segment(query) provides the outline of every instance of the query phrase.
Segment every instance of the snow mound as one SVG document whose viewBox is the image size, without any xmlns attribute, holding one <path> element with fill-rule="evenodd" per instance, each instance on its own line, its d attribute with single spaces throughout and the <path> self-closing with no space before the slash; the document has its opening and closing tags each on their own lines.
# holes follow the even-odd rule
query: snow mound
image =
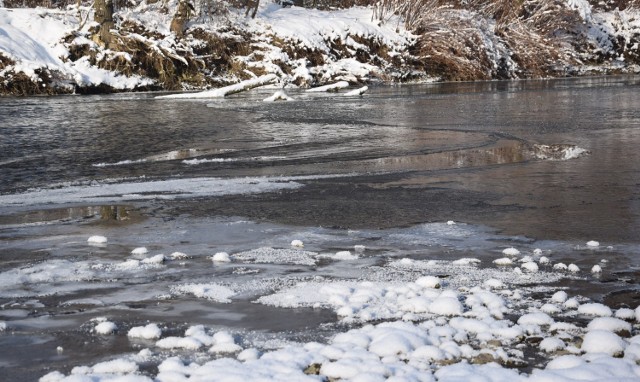
<svg viewBox="0 0 640 382">
<path fill-rule="evenodd" d="M 87 241 L 90 244 L 106 244 L 108 240 L 107 239 L 105 236 L 95 235 L 88 238 Z"/>
<path fill-rule="evenodd" d="M 145 247 L 138 247 L 134 249 L 131 252 L 132 255 L 144 255 L 148 253 L 148 249 Z"/>
<path fill-rule="evenodd" d="M 600 317 L 596 318 L 589 323 L 587 327 L 588 330 L 596 330 L 616 332 L 631 332 L 632 327 L 630 323 L 617 318 L 609 317 Z"/>
<path fill-rule="evenodd" d="M 98 334 L 103 335 L 108 335 L 112 334 L 117 330 L 117 326 L 115 323 L 107 321 L 103 321 L 105 322 L 101 322 L 94 327 L 94 331 Z"/>
<path fill-rule="evenodd" d="M 623 353 L 627 345 L 625 341 L 615 334 L 609 331 L 599 330 L 590 330 L 584 337 L 581 348 L 584 352 L 591 353 L 604 353 L 613 356 Z"/>
<path fill-rule="evenodd" d="M 511 248 L 507 248 L 502 251 L 503 254 L 509 256 L 518 256 L 520 255 L 520 251 L 517 249 L 513 247 L 509 247 Z"/>
<path fill-rule="evenodd" d="M 157 324 L 152 323 L 145 326 L 135 327 L 131 328 L 128 333 L 127 336 L 131 338 L 137 338 L 150 340 L 151 339 L 157 339 L 161 337 L 162 332 L 160 328 L 159 328 Z"/>
<path fill-rule="evenodd" d="M 607 306 L 600 303 L 587 303 L 579 306 L 578 309 L 578 313 L 592 316 L 609 317 L 613 315 L 612 310 Z"/>
<path fill-rule="evenodd" d="M 231 262 L 231 260 L 229 254 L 226 252 L 218 252 L 213 255 L 212 260 L 214 262 L 222 262 L 226 263 Z"/>
</svg>

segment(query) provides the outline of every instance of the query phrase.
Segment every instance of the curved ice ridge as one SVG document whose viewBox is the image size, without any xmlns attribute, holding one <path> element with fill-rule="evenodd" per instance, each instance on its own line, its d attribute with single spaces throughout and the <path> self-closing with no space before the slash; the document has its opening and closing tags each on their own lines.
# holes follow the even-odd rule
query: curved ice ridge
<svg viewBox="0 0 640 382">
<path fill-rule="evenodd" d="M 191 178 L 136 182 L 111 183 L 105 181 L 88 185 L 69 185 L 58 188 L 37 189 L 17 194 L 0 195 L 0 206 L 19 206 L 49 204 L 80 203 L 101 203 L 123 201 L 163 199 L 173 199 L 194 197 L 265 193 L 281 190 L 299 188 L 303 186 L 299 181 L 346 176 L 344 175 L 316 175 L 312 176 L 273 177 L 221 178 Z"/>
</svg>

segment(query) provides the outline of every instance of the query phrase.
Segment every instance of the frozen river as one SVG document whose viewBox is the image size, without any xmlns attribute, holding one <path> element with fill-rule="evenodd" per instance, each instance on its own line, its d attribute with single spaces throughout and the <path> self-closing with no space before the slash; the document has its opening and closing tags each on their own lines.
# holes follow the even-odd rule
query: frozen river
<svg viewBox="0 0 640 382">
<path fill-rule="evenodd" d="M 201 363 L 219 356 L 178 346 L 165 347 L 126 335 L 131 328 L 157 322 L 164 336 L 179 336 L 193 324 L 234 335 L 238 346 L 267 352 L 292 343 L 327 342 L 337 333 L 369 322 L 425 320 L 416 309 L 398 316 L 401 307 L 372 310 L 339 304 L 332 291 L 326 301 L 312 293 L 334 283 L 410 283 L 425 274 L 441 277 L 449 287 L 465 292 L 492 277 L 540 302 L 559 289 L 617 308 L 637 307 L 640 256 L 640 77 L 614 77 L 543 81 L 497 82 L 374 87 L 361 98 L 288 91 L 294 102 L 262 103 L 274 90 L 259 90 L 219 100 L 156 100 L 153 94 L 0 99 L 0 328 L 0 369 L 15 380 L 34 380 L 54 370 L 69 374 L 74 366 L 94 364 L 120 355 L 137 354 L 138 374 L 155 376 L 160 362 L 173 355 Z M 508 247 L 519 250 L 506 270 L 493 264 Z M 524 279 L 513 279 L 513 268 L 530 263 L 538 264 Z M 100 335 L 95 328 L 102 319 L 115 324 L 115 334 Z M 521 356 L 532 368 L 544 360 L 525 352 Z M 580 270 L 573 273 L 552 266 L 575 264 Z M 211 261 L 216 253 L 228 253 L 228 261 Z M 87 242 L 93 236 L 105 237 L 104 242 Z M 294 239 L 304 242 L 304 248 L 290 245 Z M 598 263 L 603 272 L 589 272 Z"/>
</svg>

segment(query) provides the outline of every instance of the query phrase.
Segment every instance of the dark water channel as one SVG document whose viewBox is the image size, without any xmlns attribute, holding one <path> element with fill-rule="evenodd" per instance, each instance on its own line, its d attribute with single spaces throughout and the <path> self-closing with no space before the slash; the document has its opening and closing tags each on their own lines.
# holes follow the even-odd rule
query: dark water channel
<svg viewBox="0 0 640 382">
<path fill-rule="evenodd" d="M 313 95 L 291 89 L 292 103 L 262 103 L 274 90 L 259 90 L 219 100 L 197 101 L 155 100 L 152 94 L 0 99 L 0 319 L 9 327 L 0 337 L 0 368 L 17 380 L 33 380 L 51 370 L 66 370 L 116 353 L 139 350 L 145 344 L 131 344 L 124 338 L 96 338 L 87 324 L 94 316 L 107 315 L 124 328 L 160 319 L 182 327 L 186 321 L 268 335 L 279 332 L 288 339 L 322 340 L 331 329 L 316 329 L 336 320 L 332 312 L 308 309 L 289 311 L 250 303 L 255 297 L 277 288 L 275 281 L 295 277 L 349 277 L 351 270 L 335 265 L 312 267 L 293 265 L 279 267 L 268 264 L 211 268 L 209 256 L 218 251 L 240 252 L 262 246 L 287 247 L 292 237 L 305 237 L 305 248 L 314 251 L 341 250 L 358 239 L 382 259 L 391 250 L 410 255 L 495 257 L 504 246 L 543 247 L 556 252 L 555 258 L 587 267 L 605 257 L 611 259 L 607 273 L 600 279 L 569 285 L 614 304 L 637 306 L 640 265 L 640 76 L 556 80 L 373 87 L 364 97 L 344 97 L 335 94 Z M 230 285 L 254 285 L 253 269 L 271 281 L 243 292 L 229 305 L 198 300 L 158 298 L 177 282 L 214 278 Z M 96 261 L 123 261 L 136 246 L 146 246 L 154 253 L 187 252 L 195 265 L 172 263 L 154 272 L 114 273 L 109 278 L 92 271 Z M 467 224 L 464 238 L 446 239 L 436 226 L 425 231 L 415 226 L 451 220 Z M 95 233 L 109 236 L 109 246 L 87 248 L 86 239 Z M 591 252 L 582 247 L 587 240 L 600 240 L 601 248 Z M 363 268 L 383 260 L 373 257 L 360 263 Z M 32 275 L 40 272 L 52 276 L 43 282 Z M 62 270 L 74 265 L 77 279 Z M 410 244 L 393 238 L 412 237 Z"/>
</svg>

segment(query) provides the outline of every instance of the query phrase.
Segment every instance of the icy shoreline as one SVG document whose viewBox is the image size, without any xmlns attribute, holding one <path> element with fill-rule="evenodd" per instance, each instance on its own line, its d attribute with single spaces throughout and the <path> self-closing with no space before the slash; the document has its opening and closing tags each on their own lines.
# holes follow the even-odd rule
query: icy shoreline
<svg viewBox="0 0 640 382">
<path fill-rule="evenodd" d="M 35 242 L 52 252 L 48 260 L 26 264 L 0 273 L 0 296 L 15 317 L 2 322 L 3 335 L 24 335 L 37 328 L 81 325 L 81 336 L 90 348 L 108 342 L 128 343 L 127 350 L 101 355 L 96 362 L 42 374 L 41 381 L 86 381 L 286 380 L 392 380 L 453 381 L 478 375 L 490 381 L 515 380 L 556 381 L 617 379 L 634 380 L 640 377 L 640 326 L 636 307 L 611 308 L 560 286 L 564 281 L 598 282 L 600 272 L 608 272 L 615 260 L 607 243 L 572 243 L 534 242 L 493 234 L 481 228 L 451 221 L 385 231 L 349 231 L 261 224 L 231 218 L 200 221 L 180 218 L 168 224 L 160 218 L 120 228 L 88 224 L 78 233 L 51 236 L 51 229 L 25 226 L 26 232 L 44 232 Z M 301 308 L 335 313 L 336 321 L 305 329 L 306 333 L 321 330 L 330 336 L 310 341 L 291 339 L 286 331 L 274 332 L 269 340 L 255 331 L 226 326 L 208 310 L 248 303 L 292 313 Z M 55 343 L 61 356 L 83 350 L 70 343 Z M 44 317 L 20 315 L 24 309 L 50 312 Z M 591 254 L 592 264 L 584 264 L 584 250 Z M 568 261 L 573 258 L 582 261 L 580 268 Z M 57 314 L 77 310 L 83 314 Z"/>
<path fill-rule="evenodd" d="M 275 284 L 277 292 L 259 298 L 253 302 L 290 309 L 304 306 L 334 310 L 343 325 L 327 343 L 283 343 L 272 348 L 254 339 L 250 334 L 192 324 L 182 335 L 168 334 L 178 331 L 167 322 L 157 321 L 141 326 L 124 328 L 102 316 L 92 320 L 95 336 L 126 336 L 142 345 L 142 350 L 88 366 L 77 366 L 67 375 L 54 371 L 42 377 L 41 382 L 86 380 L 97 381 L 125 380 L 130 381 L 231 381 L 235 380 L 312 381 L 332 379 L 356 381 L 393 380 L 432 381 L 453 381 L 480 376 L 490 381 L 572 381 L 579 375 L 581 380 L 634 380 L 640 377 L 640 358 L 639 311 L 627 308 L 611 309 L 604 305 L 544 285 L 573 275 L 563 267 L 554 266 L 540 249 L 526 255 L 508 247 L 503 251 L 514 264 L 479 268 L 479 259 L 465 258 L 450 261 L 414 260 L 409 258 L 389 259 L 382 265 L 366 266 L 357 280 L 346 281 L 318 276 L 294 283 Z M 327 257 L 336 265 L 354 263 L 369 256 L 365 246 L 357 245 L 347 257 L 345 251 L 333 255 L 303 250 L 301 241 L 294 241 L 292 248 L 262 248 L 247 252 L 213 257 L 226 259 L 219 266 L 238 269 L 257 264 L 295 264 L 310 266 Z M 187 293 L 204 300 L 233 304 L 237 290 L 252 286 L 240 283 L 177 284 L 164 299 L 175 299 Z M 104 267 L 91 266 L 94 270 L 123 271 L 147 270 L 171 267 L 176 260 L 187 264 L 193 261 L 187 254 L 153 255 L 136 248 L 137 259 Z M 157 373 L 141 372 L 141 365 L 157 364 Z M 444 224 L 456 232 L 455 224 Z M 533 371 L 523 373 L 522 367 Z"/>
</svg>

